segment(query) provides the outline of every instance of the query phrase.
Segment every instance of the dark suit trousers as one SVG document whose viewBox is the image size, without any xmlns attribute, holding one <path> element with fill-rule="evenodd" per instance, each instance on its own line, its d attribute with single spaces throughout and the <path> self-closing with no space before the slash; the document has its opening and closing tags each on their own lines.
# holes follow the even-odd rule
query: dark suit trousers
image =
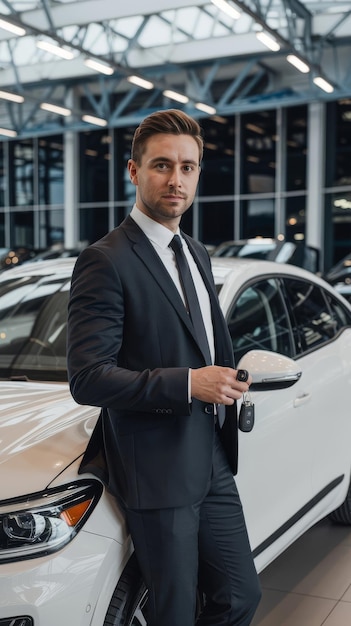
<svg viewBox="0 0 351 626">
<path fill-rule="evenodd" d="M 197 626 L 248 626 L 251 622 L 261 596 L 258 578 L 252 557 L 239 495 L 217 433 L 214 444 L 212 478 L 206 497 L 195 505 L 181 508 L 157 510 L 127 510 L 127 517 L 136 553 L 149 594 L 147 621 L 148 626 L 195 626 L 197 585 L 205 595 L 206 601 L 205 608 L 196 622 Z"/>
</svg>

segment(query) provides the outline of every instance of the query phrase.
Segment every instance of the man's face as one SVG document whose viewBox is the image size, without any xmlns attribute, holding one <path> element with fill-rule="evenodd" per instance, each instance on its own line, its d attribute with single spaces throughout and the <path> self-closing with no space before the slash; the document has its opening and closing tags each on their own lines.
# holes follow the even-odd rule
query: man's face
<svg viewBox="0 0 351 626">
<path fill-rule="evenodd" d="M 133 159 L 129 160 L 128 165 L 131 182 L 137 187 L 136 198 L 137 207 L 148 216 L 173 231 L 177 228 L 181 217 L 192 204 L 195 194 L 200 173 L 199 158 L 199 148 L 194 138 L 189 135 L 157 134 L 150 137 L 147 142 L 139 166 Z"/>
</svg>

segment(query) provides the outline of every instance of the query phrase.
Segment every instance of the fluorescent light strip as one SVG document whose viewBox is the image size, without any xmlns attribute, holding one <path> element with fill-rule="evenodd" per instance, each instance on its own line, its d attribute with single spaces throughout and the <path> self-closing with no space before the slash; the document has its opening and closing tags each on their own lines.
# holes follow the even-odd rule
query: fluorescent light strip
<svg viewBox="0 0 351 626">
<path fill-rule="evenodd" d="M 288 62 L 292 65 L 302 73 L 307 73 L 310 71 L 310 67 L 303 61 L 298 57 L 296 55 L 290 54 L 289 54 L 286 58 Z"/>
<path fill-rule="evenodd" d="M 96 117 L 91 115 L 86 114 L 82 116 L 82 120 L 88 123 L 93 124 L 99 126 L 103 126 L 101 127 L 107 126 L 107 121 L 104 119 Z"/>
<path fill-rule="evenodd" d="M 15 137 L 17 136 L 17 132 L 13 130 L 8 129 L 0 128 L 0 135 L 2 135 L 10 137 Z"/>
<path fill-rule="evenodd" d="M 74 57 L 73 51 L 65 49 L 59 46 L 43 40 L 36 41 L 36 46 L 41 49 L 60 57 L 66 60 L 72 60 Z"/>
<path fill-rule="evenodd" d="M 214 115 L 216 113 L 216 109 L 212 106 L 205 104 L 206 103 L 197 102 L 196 104 L 195 102 L 195 107 L 199 110 L 200 110 L 210 115 Z"/>
<path fill-rule="evenodd" d="M 229 16 L 234 19 L 239 19 L 241 15 L 241 13 L 234 7 L 225 0 L 211 0 L 214 5 Z"/>
<path fill-rule="evenodd" d="M 152 82 L 142 78 L 135 75 L 132 75 L 127 77 L 127 79 L 129 82 L 134 84 L 145 89 L 150 90 L 154 88 L 154 84 Z"/>
<path fill-rule="evenodd" d="M 114 69 L 109 65 L 101 62 L 94 59 L 86 59 L 84 62 L 85 65 L 91 69 L 95 70 L 106 75 L 111 75 L 114 73 Z"/>
<path fill-rule="evenodd" d="M 17 26 L 2 19 L 0 19 L 0 28 L 19 36 L 23 36 L 26 34 L 26 30 L 24 28 Z"/>
<path fill-rule="evenodd" d="M 280 50 L 280 46 L 278 42 L 272 37 L 265 32 L 264 31 L 260 31 L 256 33 L 256 35 L 257 39 L 267 47 L 271 50 L 275 52 Z"/>
<path fill-rule="evenodd" d="M 318 77 L 313 78 L 313 83 L 323 90 L 327 93 L 333 93 L 334 89 L 334 88 L 331 84 L 321 77 L 317 76 Z"/>
<path fill-rule="evenodd" d="M 172 90 L 166 90 L 162 92 L 164 96 L 179 102 L 185 104 L 189 102 L 189 98 L 186 96 Z"/>
<path fill-rule="evenodd" d="M 8 92 L 0 91 L 0 99 L 3 99 L 18 103 L 23 103 L 24 101 L 24 97 L 20 95 L 14 94 Z"/>
<path fill-rule="evenodd" d="M 40 108 L 46 111 L 52 112 L 63 116 L 70 116 L 72 112 L 71 111 L 70 109 L 45 102 L 40 104 Z"/>
</svg>

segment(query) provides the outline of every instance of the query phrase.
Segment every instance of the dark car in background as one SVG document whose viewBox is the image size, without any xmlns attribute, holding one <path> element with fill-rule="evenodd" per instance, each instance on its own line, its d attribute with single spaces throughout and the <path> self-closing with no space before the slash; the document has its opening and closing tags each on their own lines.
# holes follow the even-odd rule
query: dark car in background
<svg viewBox="0 0 351 626">
<path fill-rule="evenodd" d="M 26 261 L 33 259 L 36 255 L 37 251 L 29 247 L 23 246 L 15 246 L 11 248 L 0 248 L 0 271 L 10 269 L 19 265 Z"/>
<path fill-rule="evenodd" d="M 335 288 L 336 291 L 344 297 L 351 303 L 351 251 L 339 261 L 330 269 L 326 273 L 324 276 L 324 279 Z"/>
<path fill-rule="evenodd" d="M 351 285 L 351 252 L 344 257 L 339 261 L 330 269 L 328 271 L 324 277 L 330 284 L 335 285 L 342 283 L 349 285 Z"/>
<path fill-rule="evenodd" d="M 10 269 L 28 262 L 34 262 L 53 259 L 62 258 L 77 257 L 81 250 L 87 244 L 80 244 L 73 248 L 67 248 L 61 244 L 56 244 L 51 247 L 46 249 L 35 249 L 23 246 L 15 246 L 12 248 L 0 248 L 0 271 Z"/>
</svg>

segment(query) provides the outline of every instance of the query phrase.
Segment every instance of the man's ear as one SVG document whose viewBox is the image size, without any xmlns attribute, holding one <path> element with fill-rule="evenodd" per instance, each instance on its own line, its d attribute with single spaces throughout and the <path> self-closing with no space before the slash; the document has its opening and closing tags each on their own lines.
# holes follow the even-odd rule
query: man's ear
<svg viewBox="0 0 351 626">
<path fill-rule="evenodd" d="M 128 162 L 128 170 L 131 182 L 135 185 L 137 186 L 138 182 L 137 181 L 137 166 L 134 160 L 133 159 L 129 159 Z"/>
</svg>

